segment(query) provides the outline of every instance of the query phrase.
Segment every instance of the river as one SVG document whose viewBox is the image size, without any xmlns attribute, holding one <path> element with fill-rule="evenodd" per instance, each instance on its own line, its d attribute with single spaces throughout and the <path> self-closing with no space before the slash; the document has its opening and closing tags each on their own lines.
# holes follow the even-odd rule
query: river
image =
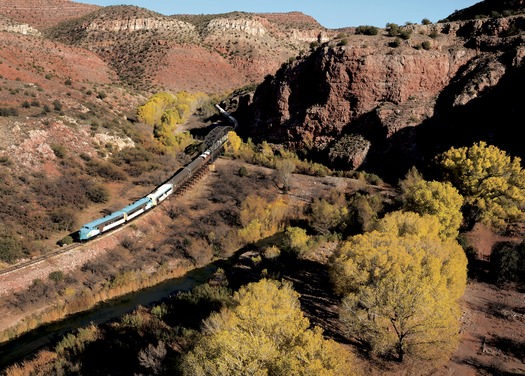
<svg viewBox="0 0 525 376">
<path fill-rule="evenodd" d="M 211 264 L 205 267 L 193 270 L 181 277 L 165 281 L 157 285 L 104 302 L 98 304 L 91 310 L 68 316 L 62 320 L 39 327 L 13 340 L 0 344 L 0 370 L 25 359 L 46 346 L 53 345 L 66 334 L 77 329 L 92 324 L 101 324 L 119 318 L 125 314 L 133 311 L 139 306 L 148 306 L 160 301 L 179 291 L 189 291 L 194 287 L 208 281 L 217 269 L 215 265 Z"/>
</svg>

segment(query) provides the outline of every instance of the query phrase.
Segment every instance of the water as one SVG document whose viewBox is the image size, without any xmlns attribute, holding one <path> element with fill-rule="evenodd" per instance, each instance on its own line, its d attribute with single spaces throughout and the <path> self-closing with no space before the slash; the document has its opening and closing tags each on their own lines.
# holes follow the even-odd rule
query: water
<svg viewBox="0 0 525 376">
<path fill-rule="evenodd" d="M 139 306 L 149 306 L 179 291 L 188 291 L 198 285 L 206 283 L 218 268 L 212 264 L 203 268 L 192 270 L 182 277 L 165 281 L 155 286 L 122 296 L 103 303 L 100 303 L 91 310 L 68 316 L 62 320 L 39 327 L 13 340 L 0 345 L 0 371 L 8 366 L 25 359 L 44 347 L 56 343 L 66 334 L 78 328 L 84 327 L 90 324 L 101 324 L 119 318 L 125 314 L 131 312 Z"/>
</svg>

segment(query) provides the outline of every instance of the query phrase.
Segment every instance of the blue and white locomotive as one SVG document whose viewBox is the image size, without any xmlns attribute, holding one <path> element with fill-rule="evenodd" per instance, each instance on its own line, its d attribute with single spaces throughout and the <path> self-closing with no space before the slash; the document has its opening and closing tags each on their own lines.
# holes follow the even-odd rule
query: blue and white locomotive
<svg viewBox="0 0 525 376">
<path fill-rule="evenodd" d="M 207 163 L 213 152 L 218 149 L 227 139 L 227 134 L 217 143 L 194 159 L 190 164 L 183 168 L 177 173 L 166 183 L 156 188 L 153 192 L 120 210 L 86 224 L 79 230 L 79 241 L 86 241 L 100 234 L 110 230 L 128 222 L 161 203 L 179 188 L 198 170 Z"/>
</svg>

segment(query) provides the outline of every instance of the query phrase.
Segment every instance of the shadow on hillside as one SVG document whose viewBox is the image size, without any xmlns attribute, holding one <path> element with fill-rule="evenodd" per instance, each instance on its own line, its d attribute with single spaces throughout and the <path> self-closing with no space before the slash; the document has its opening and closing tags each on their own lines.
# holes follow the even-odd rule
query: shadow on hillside
<svg viewBox="0 0 525 376">
<path fill-rule="evenodd" d="M 344 337 L 339 318 L 339 299 L 333 292 L 329 276 L 328 266 L 313 261 L 300 259 L 293 255 L 283 251 L 279 257 L 270 259 L 261 256 L 260 250 L 272 245 L 282 246 L 284 234 L 280 233 L 260 241 L 255 245 L 249 245 L 236 252 L 229 260 L 215 264 L 224 269 L 229 283 L 229 287 L 235 290 L 250 282 L 256 282 L 265 277 L 291 282 L 295 291 L 300 294 L 301 307 L 312 326 L 320 326 L 324 331 L 324 335 L 339 342 L 348 343 L 348 339 Z"/>
<path fill-rule="evenodd" d="M 460 363 L 462 363 L 470 366 L 476 369 L 478 375 L 483 375 L 506 376 L 510 376 L 523 375 L 523 373 L 517 373 L 510 371 L 504 370 L 504 362 L 503 358 L 500 362 L 496 361 L 489 364 L 485 364 L 481 362 L 474 358 L 468 358 Z"/>
</svg>

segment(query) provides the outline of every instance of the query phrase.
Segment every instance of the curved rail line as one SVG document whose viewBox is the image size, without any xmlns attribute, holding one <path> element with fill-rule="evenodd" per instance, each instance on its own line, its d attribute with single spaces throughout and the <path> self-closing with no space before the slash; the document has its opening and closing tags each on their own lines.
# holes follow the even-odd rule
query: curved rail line
<svg viewBox="0 0 525 376">
<path fill-rule="evenodd" d="M 52 252 L 18 264 L 9 267 L 4 269 L 0 270 L 0 275 L 5 275 L 28 267 L 50 259 L 75 249 L 86 246 L 82 243 L 76 243 L 74 244 L 68 245 Z M 177 189 L 173 194 L 174 197 L 179 196 L 186 192 L 192 185 L 204 175 L 207 169 L 206 167 L 215 159 L 222 149 L 224 143 L 214 151 L 207 162 L 205 163 L 180 186 Z M 237 127 L 237 121 L 229 114 L 217 105 L 216 106 L 219 110 L 234 127 L 228 126 L 219 126 L 213 129 L 206 137 L 205 144 L 207 145 L 211 145 L 216 142 L 229 131 Z M 132 220 L 118 227 L 99 236 L 90 242 L 96 242 L 102 239 L 106 236 L 126 227 L 134 221 Z M 155 206 L 149 211 L 140 216 L 141 217 L 145 216 L 151 211 L 159 206 Z"/>
</svg>

